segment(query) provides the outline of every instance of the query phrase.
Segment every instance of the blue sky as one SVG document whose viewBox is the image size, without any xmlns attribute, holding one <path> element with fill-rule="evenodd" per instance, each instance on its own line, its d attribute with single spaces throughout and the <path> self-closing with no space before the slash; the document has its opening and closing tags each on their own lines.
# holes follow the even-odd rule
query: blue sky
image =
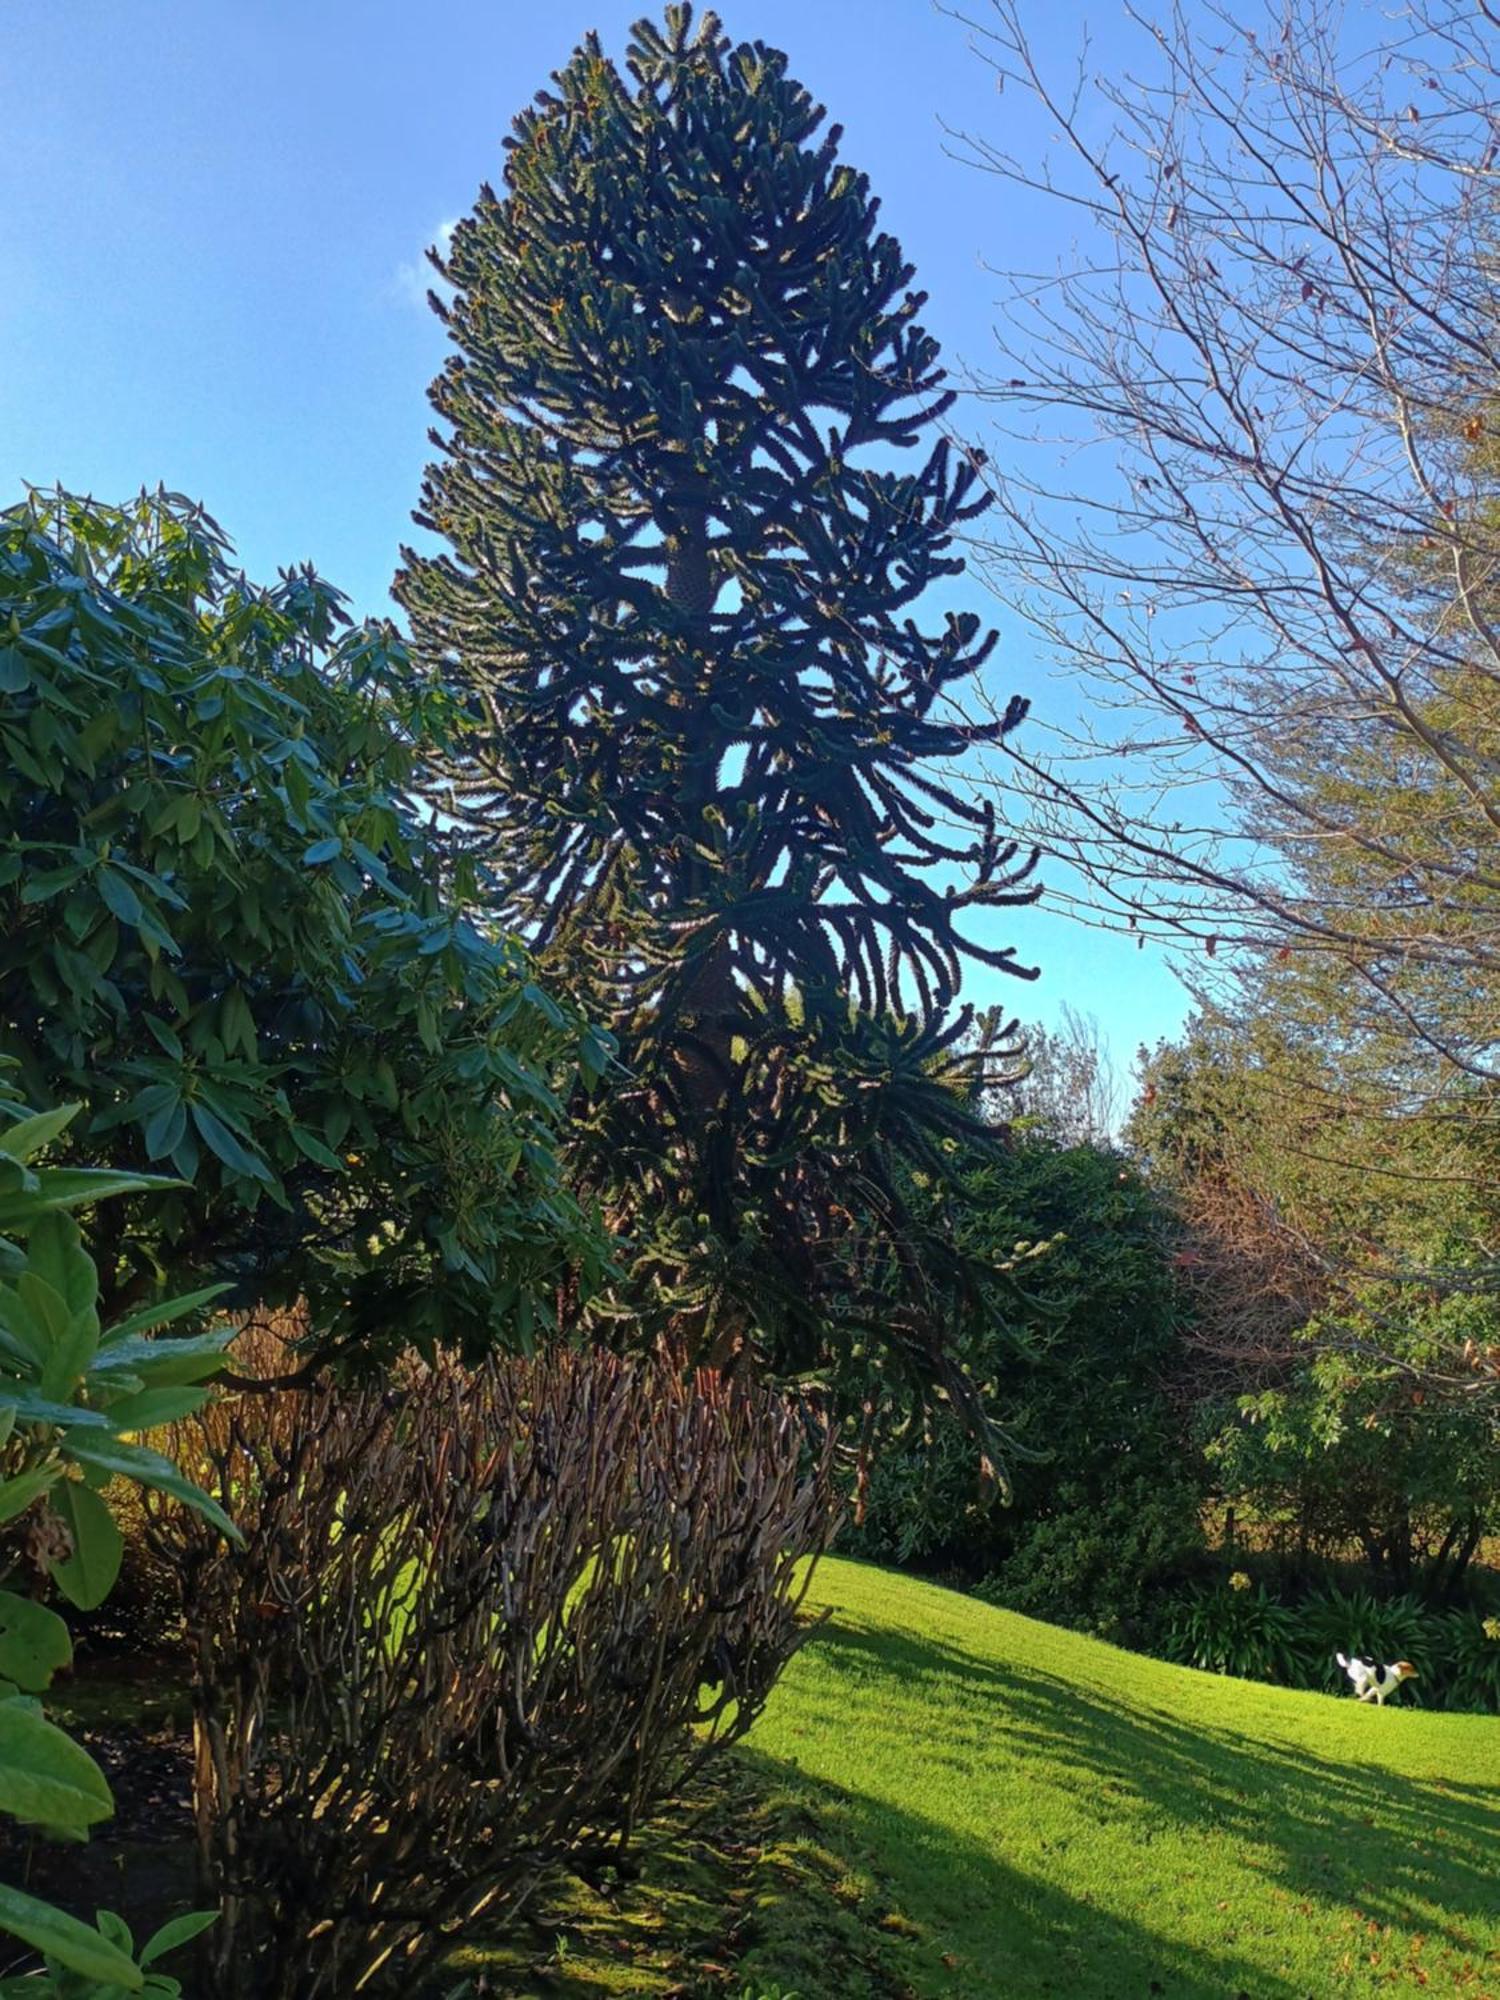
<svg viewBox="0 0 1500 2000">
<path fill-rule="evenodd" d="M 618 53 L 641 0 L 564 0 L 545 8 L 475 0 L 60 0 L 0 12 L 0 75 L 6 79 L 7 134 L 0 156 L 0 464 L 9 494 L 25 479 L 116 497 L 159 480 L 204 501 L 232 536 L 252 576 L 309 558 L 364 611 L 381 612 L 427 452 L 425 387 L 442 359 L 441 330 L 424 305 L 423 247 L 499 173 L 508 123 L 590 26 Z M 720 10 L 730 33 L 788 49 L 794 70 L 845 127 L 844 157 L 867 171 L 931 301 L 925 317 L 955 363 L 988 364 L 999 282 L 984 269 L 1053 264 L 1057 219 L 1004 204 L 996 184 L 946 155 L 941 121 L 1026 147 L 1046 140 L 1014 95 L 998 96 L 963 27 L 924 0 L 732 0 Z M 971 994 L 1050 1022 L 1064 1003 L 1099 1017 L 1118 1059 L 1181 1022 L 1185 999 L 1161 956 L 1044 909 L 996 914 L 993 935 L 1043 967 L 1037 985 L 975 980 Z M 1056 63 L 1072 62 L 1088 29 L 1093 64 L 1108 65 L 1123 48 L 1122 10 L 1036 0 L 1036 43 Z M 1035 657 L 1025 633 L 1003 618 L 993 685 L 1028 693 L 1041 714 L 1072 712 L 1077 692 Z M 977 583 L 959 600 L 994 610 Z"/>
</svg>

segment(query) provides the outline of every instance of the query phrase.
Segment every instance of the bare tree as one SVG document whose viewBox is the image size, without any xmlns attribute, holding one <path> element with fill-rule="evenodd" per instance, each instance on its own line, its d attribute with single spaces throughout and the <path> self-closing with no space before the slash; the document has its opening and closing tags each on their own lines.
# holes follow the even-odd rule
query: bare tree
<svg viewBox="0 0 1500 2000">
<path fill-rule="evenodd" d="M 1057 269 L 1009 277 L 997 376 L 978 385 L 1006 439 L 985 467 L 997 500 L 984 557 L 989 579 L 1074 677 L 1087 721 L 1005 744 L 989 776 L 1091 921 L 1175 945 L 1199 1001 L 1228 1019 L 1277 1018 L 1288 1046 L 1318 1049 L 1330 1082 L 1313 1145 L 1365 1171 L 1424 1176 L 1440 1149 L 1400 1159 L 1407 1121 L 1452 1122 L 1454 1154 L 1442 1171 L 1492 1189 L 1500 1078 L 1500 39 L 1491 0 L 1417 0 L 1396 11 L 1302 0 L 1234 12 L 1214 0 L 1170 6 L 1158 22 L 1128 7 L 1141 55 L 1132 72 L 1053 79 L 1038 62 L 1018 0 L 994 0 L 968 18 L 977 53 L 993 67 L 1013 134 L 1028 131 L 1028 105 L 1052 135 L 1047 158 L 1021 156 L 977 135 L 954 143 L 1004 185 L 1009 206 L 1039 201 L 1072 240 Z M 1500 1204 L 1484 1202 L 1471 1241 L 1442 1250 L 1453 1268 L 1412 1272 L 1414 1284 L 1500 1295 Z M 1382 1253 L 1330 1239 L 1301 1245 L 1294 1259 L 1338 1288 Z M 1486 1346 L 1444 1356 L 1433 1380 L 1494 1390 L 1493 1355 Z M 1257 1262 L 1266 1246 L 1252 1189 L 1238 1215 Z"/>
<path fill-rule="evenodd" d="M 1008 1081 L 997 1095 L 996 1114 L 1057 1144 L 1107 1146 L 1115 1140 L 1125 1108 L 1123 1092 L 1097 1017 L 1063 1004 L 1058 1024 L 1051 1028 L 1035 1027 L 1026 1030 L 1027 1071 L 1020 1078 Z"/>
<path fill-rule="evenodd" d="M 1175 7 L 1159 26 L 1131 11 L 1142 41 L 1143 73 L 1055 82 L 1041 72 L 1015 0 L 997 0 L 969 23 L 1002 88 L 1031 94 L 1058 138 L 1057 157 L 1037 164 L 970 136 L 962 149 L 1017 196 L 1046 201 L 1077 230 L 1077 248 L 1059 270 L 1010 278 L 999 377 L 982 385 L 1008 438 L 987 465 L 1002 525 L 984 550 L 990 580 L 1082 680 L 1092 721 L 1075 733 L 1008 743 L 993 777 L 1076 884 L 1079 904 L 1094 921 L 1176 942 L 1209 977 L 1247 952 L 1306 958 L 1334 976 L 1346 1033 L 1383 1038 L 1386 1080 L 1407 1094 L 1483 1093 L 1500 1078 L 1500 640 L 1497 599 L 1500 360 L 1495 221 L 1500 185 L 1499 18 L 1488 4 L 1422 0 L 1395 16 L 1303 0 L 1252 20 L 1220 6 Z"/>
</svg>

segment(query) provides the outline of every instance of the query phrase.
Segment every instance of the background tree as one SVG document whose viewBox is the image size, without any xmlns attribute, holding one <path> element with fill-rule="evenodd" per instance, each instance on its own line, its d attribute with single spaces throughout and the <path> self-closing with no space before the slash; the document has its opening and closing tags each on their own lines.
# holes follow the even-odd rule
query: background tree
<svg viewBox="0 0 1500 2000">
<path fill-rule="evenodd" d="M 1231 1026 L 1212 1016 L 1151 1058 L 1129 1132 L 1179 1227 L 1186 1363 L 1179 1384 L 1220 1495 L 1258 1544 L 1278 1545 L 1305 1572 L 1312 1561 L 1357 1555 L 1382 1583 L 1442 1597 L 1457 1590 L 1500 1511 L 1493 1411 L 1484 1378 L 1463 1356 L 1500 1354 L 1500 1316 L 1488 1278 L 1469 1267 L 1469 1245 L 1494 1233 L 1493 1177 L 1476 1172 L 1471 1131 L 1434 1116 L 1400 1121 L 1346 1107 L 1336 1152 L 1328 1151 L 1326 1107 L 1337 1081 L 1317 1048 L 1296 1048 L 1274 1016 Z"/>
<path fill-rule="evenodd" d="M 715 15 L 677 6 L 634 29 L 623 72 L 590 36 L 509 139 L 503 195 L 487 187 L 435 265 L 452 294 L 435 302 L 454 347 L 431 396 L 443 426 L 416 519 L 448 543 L 443 554 L 407 553 L 395 586 L 430 686 L 462 708 L 466 724 L 443 763 L 445 808 L 505 875 L 504 913 L 618 1036 L 624 1076 L 598 1105 L 581 1174 L 628 1236 L 631 1278 L 621 1304 L 721 1359 L 749 1340 L 791 1367 L 812 1364 L 831 1334 L 875 1339 L 926 1374 L 942 1367 L 942 1327 L 974 1292 L 974 1272 L 902 1195 L 901 1162 L 943 1163 L 933 1139 L 982 1129 L 966 1106 L 979 1072 L 1014 1064 L 1003 1035 L 960 1057 L 968 1016 L 953 1011 L 964 958 L 1014 973 L 1014 954 L 964 928 L 977 912 L 1030 899 L 1028 858 L 1000 834 L 994 811 L 941 783 L 937 761 L 1010 732 L 1025 703 L 980 726 L 962 722 L 949 701 L 994 643 L 971 614 L 915 622 L 923 590 L 962 568 L 953 535 L 986 504 L 971 463 L 923 437 L 952 404 L 898 244 L 878 227 L 878 205 L 776 50 L 727 41 Z"/>
<path fill-rule="evenodd" d="M 1267 956 L 1291 967 L 1280 1002 L 1319 1031 L 1346 1098 L 1400 1120 L 1417 1108 L 1492 1128 L 1500 1037 L 1500 798 L 1494 415 L 1500 409 L 1494 252 L 1500 103 L 1493 10 L 1440 0 L 1346 21 L 1334 6 L 1172 10 L 1159 30 L 1143 28 L 1141 73 L 1055 85 L 1037 66 L 1018 7 L 1001 0 L 979 20 L 979 46 L 1006 84 L 1032 94 L 1061 139 L 1056 162 L 1014 158 L 979 139 L 971 151 L 1008 189 L 1066 211 L 1078 250 L 1051 282 L 1016 281 L 1002 375 L 989 389 L 1013 437 L 1036 419 L 1080 446 L 1096 471 L 1075 490 L 1000 472 L 988 574 L 1080 675 L 1090 724 L 1040 756 L 1011 748 L 998 778 L 1030 801 L 1033 834 L 1072 863 L 1084 907 L 1100 922 L 1185 946 L 1198 992 L 1237 1014 L 1236 965 Z M 1500 1277 L 1482 1238 L 1466 1260 Z M 1324 1150 L 1344 1144 L 1330 1115 Z M 1010 447 L 1006 465 L 1041 462 Z"/>
<path fill-rule="evenodd" d="M 0 518 L 0 1048 L 34 1104 L 82 1103 L 66 1139 L 74 1151 L 181 1178 L 100 1210 L 89 1226 L 109 1312 L 153 1289 L 229 1279 L 232 1305 L 303 1301 L 324 1349 L 528 1341 L 551 1318 L 560 1282 L 588 1283 L 603 1261 L 603 1243 L 561 1178 L 557 1149 L 561 1102 L 579 1065 L 598 1070 L 608 1045 L 533 983 L 523 953 L 478 927 L 474 864 L 451 865 L 441 833 L 408 800 L 417 742 L 443 725 L 441 696 L 411 694 L 403 649 L 383 627 L 348 628 L 336 593 L 307 571 L 260 590 L 232 571 L 223 537 L 202 511 L 164 493 L 115 509 L 61 495 L 32 497 Z"/>
<path fill-rule="evenodd" d="M 994 1104 L 995 1112 L 1026 1131 L 1027 1135 L 1059 1146 L 1086 1145 L 1108 1148 L 1117 1133 L 1127 1104 L 1096 1016 L 1083 1014 L 1064 1003 L 1058 1024 L 1050 1029 L 1028 1024 L 1025 1037 L 1027 1068 Z"/>
<path fill-rule="evenodd" d="M 985 1397 L 1004 1409 L 1013 1445 L 1015 1505 L 1004 1511 L 985 1504 L 974 1478 L 972 1450 L 950 1412 L 907 1420 L 883 1406 L 873 1381 L 841 1380 L 847 1401 L 862 1391 L 870 1413 L 860 1515 L 852 1546 L 873 1557 L 938 1573 L 1021 1610 L 1122 1638 L 1142 1636 L 1153 1594 L 1188 1570 L 1203 1549 L 1201 1515 L 1207 1475 L 1180 1398 L 1170 1392 L 1184 1369 L 1175 1251 L 1179 1231 L 1172 1209 L 1119 1151 L 1105 1145 L 1059 1143 L 1043 1126 L 1025 1126 L 1002 1159 L 970 1158 L 962 1175 L 964 1244 L 971 1254 L 1016 1264 L 1017 1294 L 1006 1317 L 969 1330 L 959 1352 Z"/>
</svg>

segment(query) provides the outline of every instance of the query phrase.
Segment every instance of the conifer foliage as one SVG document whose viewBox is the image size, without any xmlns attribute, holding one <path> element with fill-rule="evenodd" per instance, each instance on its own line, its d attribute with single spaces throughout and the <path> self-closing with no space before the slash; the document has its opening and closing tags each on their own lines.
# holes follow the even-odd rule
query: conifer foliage
<svg viewBox="0 0 1500 2000">
<path fill-rule="evenodd" d="M 442 776 L 448 808 L 503 865 L 510 923 L 563 969 L 620 1042 L 623 1078 L 597 1109 L 594 1180 L 634 1248 L 637 1295 L 723 1351 L 747 1334 L 806 1362 L 833 1320 L 888 1319 L 893 1293 L 911 1307 L 896 1336 L 929 1347 L 935 1279 L 900 1193 L 902 1161 L 936 1163 L 933 1139 L 971 1124 L 956 1092 L 970 1017 L 956 1006 L 963 958 L 1017 973 L 1013 951 L 974 934 L 975 911 L 1030 900 L 1030 858 L 941 776 L 943 761 L 1021 721 L 1020 699 L 996 726 L 965 723 L 946 696 L 984 662 L 995 641 L 970 614 L 917 622 L 926 586 L 961 570 L 953 535 L 988 504 L 975 465 L 930 432 L 953 402 L 898 242 L 881 230 L 867 179 L 838 160 L 839 131 L 764 44 L 731 45 L 715 16 L 683 5 L 635 28 L 622 70 L 591 35 L 513 129 L 501 194 L 487 187 L 436 263 L 452 351 L 431 395 L 443 426 L 416 519 L 448 544 L 441 555 L 406 553 L 396 587 L 427 671 L 462 699 L 471 724 Z"/>
</svg>

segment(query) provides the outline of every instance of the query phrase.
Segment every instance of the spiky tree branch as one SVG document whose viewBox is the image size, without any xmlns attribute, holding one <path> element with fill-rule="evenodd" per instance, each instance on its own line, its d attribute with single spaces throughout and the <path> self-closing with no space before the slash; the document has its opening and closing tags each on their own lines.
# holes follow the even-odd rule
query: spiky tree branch
<svg viewBox="0 0 1500 2000">
<path fill-rule="evenodd" d="M 442 424 L 417 519 L 448 545 L 440 555 L 407 554 L 396 587 L 428 671 L 466 701 L 472 727 L 443 775 L 448 808 L 504 864 L 508 921 L 561 966 L 618 1036 L 629 1081 L 612 1095 L 599 1158 L 613 1211 L 656 1235 L 642 1268 L 688 1277 L 702 1310 L 709 1266 L 732 1267 L 730 1325 L 804 1317 L 806 1300 L 765 1309 L 766 1285 L 790 1275 L 774 1256 L 747 1289 L 745 1261 L 829 1245 L 832 1206 L 871 1202 L 897 1263 L 908 1256 L 896 1165 L 918 1098 L 955 1113 L 953 1092 L 931 1086 L 968 1024 L 954 1009 L 965 959 L 1017 973 L 1016 955 L 965 928 L 974 912 L 1030 900 L 1032 856 L 1005 835 L 990 801 L 975 802 L 937 776 L 944 763 L 1015 728 L 1026 704 L 975 725 L 949 701 L 995 643 L 970 614 L 919 623 L 922 592 L 962 568 L 953 538 L 988 503 L 973 463 L 925 436 L 953 402 L 898 243 L 881 229 L 867 179 L 838 160 L 839 131 L 764 44 L 730 45 L 715 16 L 681 6 L 635 28 L 623 70 L 589 37 L 509 139 L 503 194 L 487 187 L 436 264 L 447 294 L 434 300 L 454 347 L 432 396 Z"/>
</svg>

